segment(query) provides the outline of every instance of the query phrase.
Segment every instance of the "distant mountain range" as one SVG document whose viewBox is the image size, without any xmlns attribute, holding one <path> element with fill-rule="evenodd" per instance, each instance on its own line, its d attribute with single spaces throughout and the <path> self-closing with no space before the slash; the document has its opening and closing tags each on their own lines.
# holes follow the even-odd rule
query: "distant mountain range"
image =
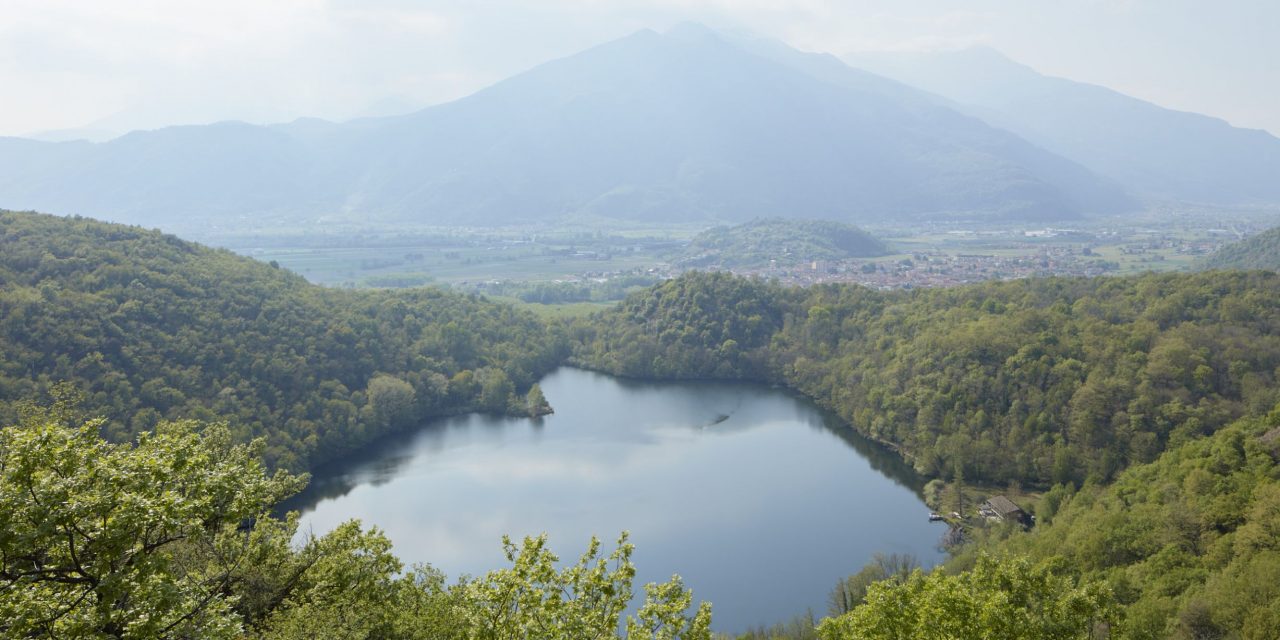
<svg viewBox="0 0 1280 640">
<path fill-rule="evenodd" d="M 91 215 L 146 225 L 195 224 L 225 226 L 260 220 L 295 222 L 340 219 L 431 224 L 500 224 L 600 216 L 626 219 L 740 221 L 761 217 L 820 218 L 856 223 L 901 219 L 1028 220 L 1055 221 L 1140 208 L 1132 193 L 1157 193 L 1153 180 L 1134 182 L 1148 156 L 1105 163 L 1060 144 L 920 89 L 852 67 L 829 55 L 802 53 L 775 41 L 727 35 L 696 25 L 683 25 L 661 34 L 647 30 L 538 67 L 459 100 L 406 115 L 336 123 L 306 119 L 283 125 L 259 126 L 233 122 L 136 132 L 102 143 L 46 142 L 0 137 L 0 207 Z M 1267 164 L 1241 166 L 1231 182 L 1206 173 L 1203 193 L 1270 199 L 1280 184 L 1263 185 Z M 1276 139 L 1190 115 L 1187 142 L 1216 149 L 1217 140 L 1251 140 L 1264 152 Z M 1219 124 L 1198 134 L 1200 120 Z"/>
<path fill-rule="evenodd" d="M 1222 204 L 1280 203 L 1280 140 L 1267 132 L 1233 127 L 1221 119 L 1168 109 L 1098 86 L 1040 74 L 986 47 L 977 47 L 955 52 L 862 54 L 845 57 L 848 63 L 942 96 L 953 106 L 1122 183 L 1136 196 Z"/>
</svg>

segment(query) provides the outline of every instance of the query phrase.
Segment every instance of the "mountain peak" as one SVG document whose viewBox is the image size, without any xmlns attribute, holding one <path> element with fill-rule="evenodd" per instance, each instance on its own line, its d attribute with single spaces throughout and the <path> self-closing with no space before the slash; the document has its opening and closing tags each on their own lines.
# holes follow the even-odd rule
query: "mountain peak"
<svg viewBox="0 0 1280 640">
<path fill-rule="evenodd" d="M 252 214 L 298 216 L 319 211 L 356 211 L 371 218 L 448 224 L 458 222 L 503 224 L 587 215 L 643 220 L 744 219 L 782 215 L 856 221 L 882 216 L 1063 219 L 1128 205 L 1122 195 L 1081 168 L 1011 135 L 951 111 L 920 91 L 856 70 L 832 58 L 800 52 L 778 41 L 719 31 L 697 23 L 681 23 L 662 33 L 646 30 L 534 68 L 460 100 L 407 115 L 334 124 L 308 123 L 233 131 L 221 124 L 202 139 L 177 129 L 155 132 L 146 145 L 107 144 L 91 158 L 63 157 L 48 149 L 39 163 L 0 148 L 0 200 L 27 208 L 127 216 L 131 223 L 202 207 L 209 217 Z"/>
<path fill-rule="evenodd" d="M 944 55 L 978 68 L 984 69 L 989 73 L 999 73 L 1005 75 L 1014 75 L 1025 78 L 1032 76 L 1041 77 L 1042 75 L 1031 67 L 1016 61 L 1000 51 L 988 45 L 976 44 L 949 53 Z"/>
<path fill-rule="evenodd" d="M 672 26 L 666 30 L 664 35 L 671 37 L 684 38 L 692 37 L 699 38 L 719 38 L 719 32 L 702 23 L 694 21 L 683 21 Z"/>
</svg>

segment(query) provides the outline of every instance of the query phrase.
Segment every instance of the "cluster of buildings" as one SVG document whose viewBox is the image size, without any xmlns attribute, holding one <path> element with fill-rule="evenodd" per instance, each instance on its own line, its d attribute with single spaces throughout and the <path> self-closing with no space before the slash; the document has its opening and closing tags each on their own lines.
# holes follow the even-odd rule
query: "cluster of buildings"
<svg viewBox="0 0 1280 640">
<path fill-rule="evenodd" d="M 743 274 L 775 279 L 786 284 L 802 285 L 839 282 L 849 282 L 880 289 L 953 286 L 994 279 L 1014 279 L 1040 275 L 1063 275 L 1096 276 L 1115 270 L 1119 266 L 1095 256 L 1088 256 L 1064 247 L 1050 247 L 1033 254 L 1016 255 L 986 254 L 917 254 L 895 261 L 844 260 L 828 262 L 820 261 L 782 266 L 775 264 L 765 268 L 737 271 Z"/>
</svg>

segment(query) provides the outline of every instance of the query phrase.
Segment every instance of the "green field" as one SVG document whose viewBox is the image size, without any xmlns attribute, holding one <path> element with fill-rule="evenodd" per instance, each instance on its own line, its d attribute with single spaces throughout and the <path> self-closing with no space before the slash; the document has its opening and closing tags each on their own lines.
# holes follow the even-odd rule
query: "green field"
<svg viewBox="0 0 1280 640">
<path fill-rule="evenodd" d="M 712 223 L 662 225 L 592 219 L 554 225 L 472 229 L 391 226 L 257 229 L 203 239 L 266 262 L 274 262 L 316 283 L 335 287 L 380 288 L 437 286 L 475 292 L 528 307 L 543 316 L 577 316 L 595 311 L 622 294 L 613 286 L 603 300 L 599 290 L 617 278 L 644 277 L 657 280 L 676 275 L 684 268 L 677 263 L 691 239 Z M 1171 206 L 1135 216 L 1083 220 L 1065 229 L 1030 223 L 978 227 L 961 223 L 868 228 L 892 253 L 888 255 L 852 261 L 838 269 L 854 275 L 865 262 L 891 273 L 889 280 L 868 284 L 885 287 L 950 285 L 910 275 L 914 261 L 917 274 L 925 266 L 956 275 L 957 280 L 1058 275 L 1128 274 L 1191 269 L 1220 246 L 1276 224 L 1280 211 L 1200 210 Z M 510 285 L 543 285 L 595 287 L 589 302 L 581 298 L 562 304 L 535 304 Z M 759 274 L 798 284 L 812 282 L 818 266 L 808 270 L 809 258 L 787 254 L 788 261 L 800 265 L 791 272 L 764 270 Z"/>
<path fill-rule="evenodd" d="M 580 302 L 560 304 L 546 304 L 525 302 L 517 298 L 505 296 L 487 296 L 488 299 L 499 302 L 505 302 L 530 311 L 542 318 L 547 319 L 574 318 L 586 316 L 596 312 L 610 308 L 616 305 L 618 301 L 606 302 Z"/>
<path fill-rule="evenodd" d="M 608 224 L 590 220 L 573 225 L 475 229 L 382 226 L 366 228 L 326 228 L 321 232 L 300 228 L 266 229 L 201 238 L 208 242 L 266 262 L 274 261 L 316 283 L 343 287 L 385 287 L 414 286 L 433 283 L 448 286 L 498 281 L 541 282 L 576 281 L 661 267 L 670 254 L 707 225 L 684 224 L 661 227 L 622 223 Z"/>
<path fill-rule="evenodd" d="M 659 259 L 657 255 L 631 252 L 621 255 L 601 254 L 597 257 L 564 255 L 522 247 L 465 247 L 442 249 L 438 247 L 400 246 L 394 247 L 320 248 L 270 248 L 247 251 L 248 255 L 264 261 L 274 261 L 316 283 L 337 286 L 377 286 L 378 277 L 399 276 L 414 276 L 443 284 L 471 283 L 492 280 L 550 281 L 578 278 L 583 274 L 621 272 L 650 267 Z"/>
</svg>

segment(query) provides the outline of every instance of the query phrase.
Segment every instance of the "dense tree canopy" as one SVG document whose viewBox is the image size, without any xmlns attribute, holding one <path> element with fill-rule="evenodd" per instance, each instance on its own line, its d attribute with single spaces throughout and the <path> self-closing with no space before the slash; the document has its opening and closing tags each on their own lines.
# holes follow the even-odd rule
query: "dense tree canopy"
<svg viewBox="0 0 1280 640">
<path fill-rule="evenodd" d="M 791 265 L 818 260 L 841 260 L 886 255 L 889 251 L 885 244 L 854 226 L 825 220 L 791 220 L 773 218 L 756 220 L 732 227 L 717 227 L 698 234 L 674 259 L 678 265 L 688 267 L 712 267 L 728 269 L 757 269 L 777 265 Z"/>
<path fill-rule="evenodd" d="M 1204 260 L 1200 267 L 1212 269 L 1259 269 L 1280 270 L 1280 227 L 1276 227 L 1241 241 L 1227 245 Z"/>
<path fill-rule="evenodd" d="M 884 581 L 871 585 L 864 604 L 843 615 L 823 621 L 818 628 L 821 640 L 958 640 L 977 637 L 987 640 L 1020 640 L 1032 637 L 1041 640 L 1087 640 L 1094 637 L 1097 626 L 1111 626 L 1117 617 L 1110 591 L 1100 583 L 1079 584 L 1047 564 L 1033 565 L 1026 559 L 981 557 L 974 568 L 954 576 L 938 570 L 927 574 L 918 569 L 902 582 Z"/>
<path fill-rule="evenodd" d="M 231 602 L 225 598 L 255 550 L 236 541 L 249 536 L 238 529 L 302 486 L 299 479 L 282 473 L 265 476 L 260 459 L 262 440 L 250 446 L 231 446 L 225 427 L 211 427 L 199 434 L 191 422 L 160 424 L 154 433 L 141 434 L 137 446 L 109 444 L 98 437 L 98 420 L 70 428 L 47 416 L 33 416 L 25 426 L 0 429 L 0 615 L 0 631 L 9 638 L 35 634 L 54 637 L 234 637 Z"/>
<path fill-rule="evenodd" d="M 799 289 L 721 274 L 689 274 L 628 298 L 620 306 L 574 326 L 575 362 L 623 375 L 674 378 L 745 378 L 785 384 L 832 408 L 858 432 L 896 447 L 925 475 L 948 477 L 959 469 L 968 479 L 1045 485 L 1109 479 L 1128 464 L 1151 461 L 1168 446 L 1210 433 L 1239 416 L 1266 412 L 1277 400 L 1276 376 L 1280 361 L 1280 275 L 1264 272 L 1214 272 L 1097 279 L 1046 278 L 907 292 L 879 292 L 852 285 L 828 285 Z"/>
<path fill-rule="evenodd" d="M 801 289 L 721 274 L 689 274 L 630 297 L 614 310 L 566 325 L 549 325 L 507 306 L 431 289 L 391 292 L 324 290 L 274 267 L 144 230 L 77 219 L 0 212 L 0 425 L 0 480 L 0 636 L 59 635 L 88 637 L 441 638 L 473 639 L 614 637 L 708 639 L 709 616 L 678 580 L 646 588 L 646 603 L 629 623 L 620 619 L 632 592 L 631 547 L 624 537 L 609 556 L 593 541 L 576 565 L 561 564 L 540 537 L 505 545 L 512 567 L 451 584 L 430 566 L 404 570 L 384 535 L 353 522 L 294 546 L 297 518 L 273 519 L 268 510 L 304 481 L 279 469 L 302 469 L 432 415 L 478 410 L 528 415 L 549 412 L 536 378 L 566 359 L 613 373 L 640 377 L 752 379 L 788 385 L 835 411 L 859 432 L 895 447 L 925 475 L 1025 484 L 1042 489 L 1034 530 L 991 529 L 937 573 L 874 567 L 841 583 L 832 618 L 819 626 L 823 637 L 966 637 L 966 629 L 983 629 L 987 637 L 1084 637 L 1104 629 L 1112 638 L 1280 638 L 1280 412 L 1280 275 L 1267 272 L 1217 272 L 1096 279 L 1035 279 L 930 291 L 880 292 L 842 284 Z M 750 636 L 811 638 L 815 625 L 799 621 Z M 26 401 L 40 397 L 66 400 L 47 410 Z"/>
<path fill-rule="evenodd" d="M 0 212 L 0 418 L 14 419 L 13 401 L 43 395 L 58 381 L 71 381 L 86 394 L 86 409 L 107 419 L 102 428 L 118 442 L 151 428 L 163 418 L 227 419 L 238 442 L 265 435 L 269 462 L 298 470 L 348 451 L 382 433 L 430 416 L 479 409 L 502 412 L 525 404 L 516 394 L 562 360 L 565 344 L 532 315 L 476 298 L 426 288 L 393 292 L 333 290 L 308 284 L 301 277 L 256 261 L 137 228 L 35 214 Z"/>
<path fill-rule="evenodd" d="M 952 562 L 953 569 L 967 567 L 975 550 L 996 548 L 1041 559 L 1059 558 L 1062 567 L 1086 580 L 1106 580 L 1125 610 L 1127 638 L 1277 638 L 1280 632 L 1280 410 L 1264 418 L 1244 418 L 1211 436 L 1175 447 L 1154 462 L 1129 468 L 1111 486 L 1087 485 L 1077 491 L 1059 487 L 1057 500 L 1039 513 L 1042 523 L 1026 535 L 995 536 Z"/>
</svg>

